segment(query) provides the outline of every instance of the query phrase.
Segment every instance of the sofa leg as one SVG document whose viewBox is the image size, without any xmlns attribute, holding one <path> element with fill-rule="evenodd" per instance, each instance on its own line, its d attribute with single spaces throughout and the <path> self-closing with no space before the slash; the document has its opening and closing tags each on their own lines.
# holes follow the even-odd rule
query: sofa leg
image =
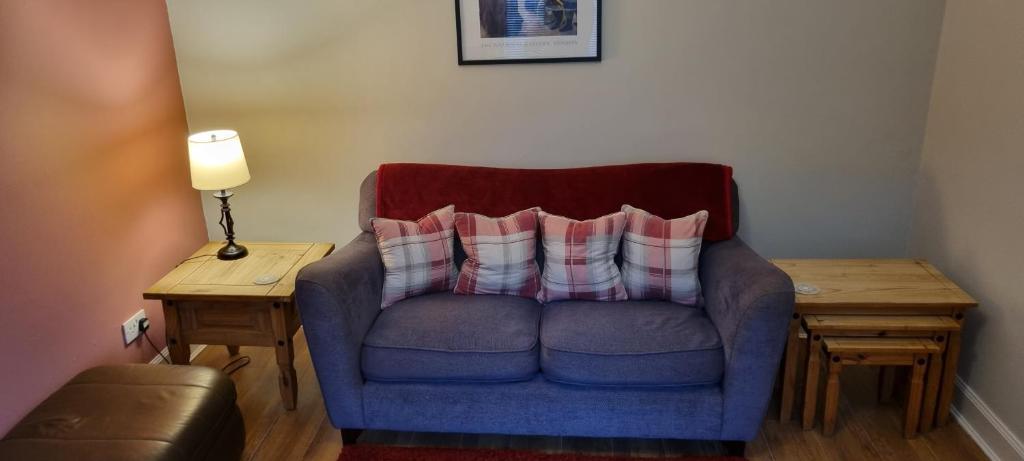
<svg viewBox="0 0 1024 461">
<path fill-rule="evenodd" d="M 745 457 L 746 442 L 742 441 L 721 441 L 722 445 L 725 452 L 725 456 L 741 457 Z"/>
<path fill-rule="evenodd" d="M 340 430 L 343 443 L 343 446 L 356 445 L 358 437 L 362 434 L 363 430 L 361 429 L 342 429 Z"/>
</svg>

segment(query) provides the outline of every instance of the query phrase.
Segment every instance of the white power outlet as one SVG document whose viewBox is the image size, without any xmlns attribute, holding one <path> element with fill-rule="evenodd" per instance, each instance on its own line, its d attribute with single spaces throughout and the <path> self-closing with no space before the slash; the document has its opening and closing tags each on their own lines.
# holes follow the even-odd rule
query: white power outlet
<svg viewBox="0 0 1024 461">
<path fill-rule="evenodd" d="M 137 313 L 135 313 L 132 317 L 122 324 L 122 332 L 125 345 L 129 344 L 136 340 L 140 336 L 139 323 L 140 320 L 147 318 L 145 311 L 140 309 Z"/>
</svg>

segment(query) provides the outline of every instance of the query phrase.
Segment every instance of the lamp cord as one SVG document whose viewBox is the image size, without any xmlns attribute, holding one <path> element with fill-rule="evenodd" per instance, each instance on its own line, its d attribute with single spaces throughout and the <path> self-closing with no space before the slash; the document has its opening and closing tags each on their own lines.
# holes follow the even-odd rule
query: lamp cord
<svg viewBox="0 0 1024 461">
<path fill-rule="evenodd" d="M 241 368 L 252 362 L 249 356 L 240 355 L 222 367 L 222 371 L 228 374 L 231 374 Z M 147 341 L 160 356 L 165 363 L 172 364 L 169 358 L 166 357 L 161 350 L 157 348 L 151 339 L 148 335 L 147 329 L 141 332 Z M 202 254 L 181 260 L 175 267 L 177 267 L 189 261 L 205 257 L 216 256 L 215 254 Z"/>
<path fill-rule="evenodd" d="M 201 258 L 213 256 L 217 256 L 214 254 L 204 254 L 200 255 L 194 256 L 181 260 L 175 267 L 177 267 L 189 261 Z"/>
</svg>

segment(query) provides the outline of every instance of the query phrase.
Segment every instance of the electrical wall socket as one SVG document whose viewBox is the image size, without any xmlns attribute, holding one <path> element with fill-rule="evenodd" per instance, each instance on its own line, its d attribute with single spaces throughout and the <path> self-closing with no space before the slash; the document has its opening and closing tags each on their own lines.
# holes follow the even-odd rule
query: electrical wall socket
<svg viewBox="0 0 1024 461">
<path fill-rule="evenodd" d="M 122 324 L 122 332 L 125 345 L 127 345 L 133 342 L 139 337 L 141 333 L 139 329 L 139 321 L 147 317 L 145 311 L 141 309 L 130 318 Z"/>
</svg>

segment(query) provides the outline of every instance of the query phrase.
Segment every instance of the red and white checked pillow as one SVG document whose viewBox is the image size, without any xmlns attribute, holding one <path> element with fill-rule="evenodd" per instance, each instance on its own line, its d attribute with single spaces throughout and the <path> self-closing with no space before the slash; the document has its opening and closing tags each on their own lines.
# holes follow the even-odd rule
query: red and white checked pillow
<svg viewBox="0 0 1024 461">
<path fill-rule="evenodd" d="M 535 298 L 540 287 L 540 273 L 536 260 L 537 213 L 540 208 L 531 208 L 498 219 L 471 213 L 455 213 L 455 224 L 462 246 L 468 258 L 463 262 L 454 290 L 455 294 L 488 294 L 520 296 Z"/>
<path fill-rule="evenodd" d="M 625 213 L 619 212 L 591 220 L 579 221 L 540 211 L 538 215 L 542 231 L 545 260 L 541 289 L 536 298 L 542 303 L 570 299 L 605 301 L 627 300 L 627 294 L 621 280 L 620 272 L 614 261 L 624 228 Z"/>
<path fill-rule="evenodd" d="M 403 299 L 432 292 L 452 290 L 456 279 L 456 268 L 453 257 L 454 239 L 454 206 L 450 205 L 432 212 L 415 222 L 373 217 L 370 222 L 374 230 L 385 270 L 381 309 L 386 308 Z"/>
<path fill-rule="evenodd" d="M 626 215 L 626 223 L 623 238 L 623 254 L 622 277 L 629 298 L 638 300 L 647 299 L 667 300 L 686 305 L 697 305 L 700 293 L 698 270 L 699 256 L 703 234 L 709 213 L 703 210 L 685 217 L 667 220 L 625 204 L 621 209 Z"/>
</svg>

